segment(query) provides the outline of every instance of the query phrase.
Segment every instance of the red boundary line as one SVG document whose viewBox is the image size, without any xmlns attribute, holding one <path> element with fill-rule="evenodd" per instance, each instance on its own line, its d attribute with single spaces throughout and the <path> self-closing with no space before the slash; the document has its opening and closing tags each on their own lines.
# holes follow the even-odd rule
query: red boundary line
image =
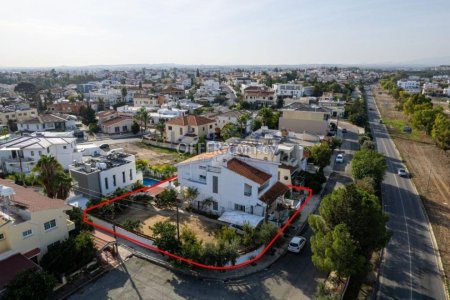
<svg viewBox="0 0 450 300">
<path fill-rule="evenodd" d="M 292 222 L 293 220 L 309 201 L 312 197 L 312 189 L 306 187 L 300 186 L 288 185 L 288 187 L 298 190 L 304 190 L 308 192 L 308 195 L 303 203 L 293 214 L 286 223 L 278 232 L 275 236 L 266 246 L 260 254 L 249 260 L 235 265 L 227 266 L 220 266 L 206 265 L 171 253 L 129 237 L 123 234 L 110 229 L 92 222 L 87 219 L 87 213 L 92 210 L 114 202 L 136 193 L 149 190 L 159 185 L 173 180 L 177 178 L 177 175 L 155 184 L 149 187 L 144 187 L 124 194 L 90 207 L 83 210 L 83 222 L 92 226 L 98 229 L 100 229 L 109 233 L 120 237 L 141 246 L 168 256 L 172 258 L 177 259 L 195 266 L 206 269 L 219 270 L 228 270 L 237 269 L 251 264 L 262 258 L 269 249 L 276 241 L 279 237 Z"/>
</svg>

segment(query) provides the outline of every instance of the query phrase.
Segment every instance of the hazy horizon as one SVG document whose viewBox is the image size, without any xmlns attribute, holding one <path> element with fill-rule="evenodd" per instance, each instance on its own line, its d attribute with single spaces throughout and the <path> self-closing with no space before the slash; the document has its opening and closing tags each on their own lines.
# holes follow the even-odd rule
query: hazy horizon
<svg viewBox="0 0 450 300">
<path fill-rule="evenodd" d="M 222 1 L 181 0 L 165 1 L 100 1 L 94 2 L 85 0 L 74 2 L 46 0 L 38 2 L 18 1 L 3 3 L 2 8 L 6 12 L 0 21 L 0 35 L 2 39 L 0 50 L 0 68 L 59 67 L 63 66 L 76 67 L 99 65 L 163 64 L 232 66 L 237 65 L 365 65 L 413 64 L 418 65 L 450 64 L 450 20 L 450 2 L 443 0 L 429 2 L 414 0 L 408 2 L 343 0 L 339 2 L 321 0 L 317 1 L 283 1 L 266 0 L 241 2 L 236 0 Z"/>
</svg>

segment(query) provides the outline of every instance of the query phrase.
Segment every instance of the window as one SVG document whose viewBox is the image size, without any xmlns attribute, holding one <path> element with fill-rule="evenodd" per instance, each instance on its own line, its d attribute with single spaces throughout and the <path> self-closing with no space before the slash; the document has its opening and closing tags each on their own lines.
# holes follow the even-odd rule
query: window
<svg viewBox="0 0 450 300">
<path fill-rule="evenodd" d="M 63 149 L 67 149 L 67 146 L 63 146 Z"/>
<path fill-rule="evenodd" d="M 236 204 L 234 206 L 235 210 L 241 211 L 245 212 L 245 207 L 244 205 Z"/>
<path fill-rule="evenodd" d="M 180 133 L 181 136 L 183 133 L 183 129 L 181 127 L 179 131 Z"/>
<path fill-rule="evenodd" d="M 5 239 L 5 237 L 3 233 L 1 233 L 0 236 L 0 241 Z"/>
<path fill-rule="evenodd" d="M 31 156 L 34 156 L 34 151 L 31 151 Z"/>
<path fill-rule="evenodd" d="M 26 238 L 32 235 L 32 231 L 33 230 L 29 229 L 27 230 L 22 233 L 24 239 L 25 238 Z"/>
<path fill-rule="evenodd" d="M 49 153 L 50 153 L 49 147 L 46 149 L 48 154 Z"/>
<path fill-rule="evenodd" d="M 108 178 L 105 178 L 105 188 L 108 189 L 109 189 Z"/>
<path fill-rule="evenodd" d="M 212 125 L 210 125 L 209 128 L 212 129 Z"/>
<path fill-rule="evenodd" d="M 126 182 L 126 178 L 124 170 L 122 173 L 123 181 L 124 184 Z"/>
<path fill-rule="evenodd" d="M 172 130 L 172 126 L 168 126 L 168 130 Z"/>
<path fill-rule="evenodd" d="M 113 185 L 115 188 L 116 184 L 116 175 L 113 175 Z"/>
<path fill-rule="evenodd" d="M 212 201 L 212 204 L 213 210 L 218 211 L 218 202 L 216 201 Z"/>
<path fill-rule="evenodd" d="M 46 231 L 56 227 L 56 220 L 54 219 L 49 221 L 45 223 L 44 224 L 44 228 Z"/>
<path fill-rule="evenodd" d="M 42 157 L 42 151 L 38 151 L 40 157 L 41 155 Z"/>
<path fill-rule="evenodd" d="M 55 241 L 57 242 L 52 243 L 47 246 L 48 251 L 49 251 L 53 248 L 59 245 L 60 243 L 60 241 Z"/>
<path fill-rule="evenodd" d="M 133 179 L 132 174 L 132 169 L 130 169 L 129 173 L 130 181 L 134 180 Z"/>
<path fill-rule="evenodd" d="M 244 183 L 244 195 L 247 196 L 251 196 L 252 194 L 252 186 L 248 184 Z"/>
<path fill-rule="evenodd" d="M 127 125 L 123 126 L 122 127 L 122 131 L 126 132 L 127 131 L 128 131 Z"/>
<path fill-rule="evenodd" d="M 217 176 L 213 176 L 212 179 L 213 179 L 213 183 L 212 192 L 214 193 L 218 193 L 218 178 Z"/>
</svg>

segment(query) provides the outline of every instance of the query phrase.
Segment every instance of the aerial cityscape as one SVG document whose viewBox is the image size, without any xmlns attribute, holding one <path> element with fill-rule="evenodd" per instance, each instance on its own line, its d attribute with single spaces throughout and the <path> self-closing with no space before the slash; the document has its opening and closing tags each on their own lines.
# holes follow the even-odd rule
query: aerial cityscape
<svg viewBox="0 0 450 300">
<path fill-rule="evenodd" d="M 0 299 L 427 299 L 450 300 L 450 38 L 450 3 L 446 1 L 273 1 L 200 0 L 146 1 L 18 1 L 2 3 L 0 62 Z"/>
</svg>

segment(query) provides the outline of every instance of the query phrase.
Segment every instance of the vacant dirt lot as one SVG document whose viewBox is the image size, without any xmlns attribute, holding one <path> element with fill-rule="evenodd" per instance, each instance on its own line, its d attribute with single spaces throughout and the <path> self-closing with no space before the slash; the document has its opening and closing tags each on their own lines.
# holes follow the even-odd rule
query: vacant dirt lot
<svg viewBox="0 0 450 300">
<path fill-rule="evenodd" d="M 423 201 L 437 240 L 445 272 L 448 279 L 450 276 L 450 153 L 442 151 L 434 145 L 430 137 L 418 132 L 413 136 L 403 133 L 394 127 L 388 126 L 390 132 L 398 149 L 406 163 L 409 170 L 413 176 L 413 180 Z M 393 123 L 407 123 L 406 117 L 402 113 L 395 110 L 395 100 L 384 92 L 380 95 L 381 89 L 375 89 L 374 94 L 378 105 L 387 126 L 390 119 L 397 120 Z"/>
<path fill-rule="evenodd" d="M 151 146 L 140 142 L 135 142 L 133 143 L 124 143 L 116 144 L 114 148 L 123 148 L 125 152 L 130 153 L 135 155 L 139 158 L 148 160 L 150 165 L 170 164 L 174 164 L 184 160 L 189 157 L 183 154 L 179 154 L 175 151 L 160 148 Z"/>
<path fill-rule="evenodd" d="M 176 212 L 168 210 L 159 210 L 159 211 L 152 207 L 150 207 L 143 209 L 139 208 L 131 209 L 126 213 L 115 219 L 116 223 L 122 223 L 127 219 L 137 219 L 143 222 L 139 231 L 144 234 L 149 236 L 153 236 L 153 232 L 149 227 L 160 221 L 165 221 L 169 220 L 172 224 L 176 225 Z M 215 232 L 221 226 L 213 220 L 209 220 L 202 217 L 194 216 L 180 211 L 179 217 L 180 221 L 180 233 L 184 225 L 186 226 L 195 233 L 197 237 L 205 242 L 213 242 L 215 238 L 214 237 Z"/>
</svg>

